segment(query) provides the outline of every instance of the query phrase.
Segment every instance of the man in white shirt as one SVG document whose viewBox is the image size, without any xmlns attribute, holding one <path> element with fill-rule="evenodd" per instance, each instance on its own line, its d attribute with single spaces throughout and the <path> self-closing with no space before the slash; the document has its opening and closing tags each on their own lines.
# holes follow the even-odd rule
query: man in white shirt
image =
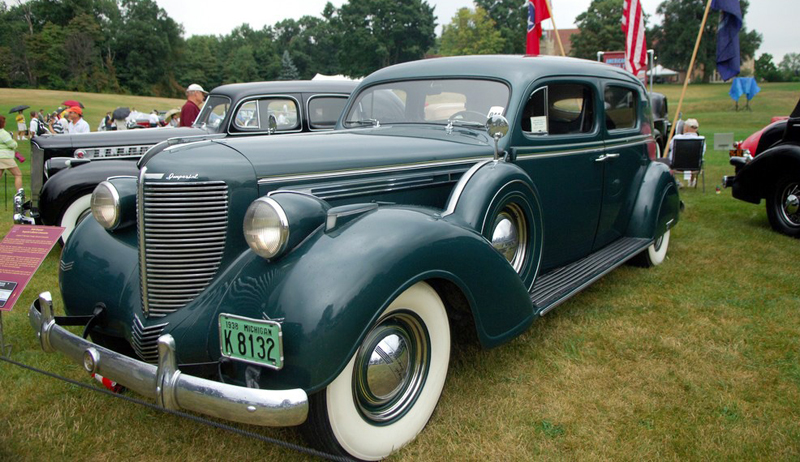
<svg viewBox="0 0 800 462">
<path fill-rule="evenodd" d="M 38 134 L 38 130 L 40 122 L 35 111 L 31 111 L 30 116 L 31 114 L 31 119 L 29 127 L 29 135 L 31 139 L 36 135 Z"/>
<path fill-rule="evenodd" d="M 149 123 L 151 128 L 156 127 L 158 127 L 159 123 L 159 120 L 158 111 L 154 109 L 149 115 Z"/>
<path fill-rule="evenodd" d="M 672 167 L 673 153 L 675 146 L 675 139 L 690 139 L 705 138 L 698 135 L 699 124 L 696 119 L 690 118 L 683 123 L 683 133 L 673 136 L 668 155 L 666 159 L 663 158 L 658 160 Z M 689 181 L 689 186 L 693 186 L 696 182 L 697 172 L 692 172 Z M 703 147 L 703 157 L 706 150 L 706 146 L 704 142 Z M 680 182 L 678 182 L 678 183 L 680 187 Z"/>
<path fill-rule="evenodd" d="M 67 116 L 69 120 L 67 127 L 66 132 L 70 134 L 89 133 L 90 129 L 89 125 L 82 117 L 82 112 L 81 107 L 75 106 L 70 108 L 67 112 Z"/>
</svg>

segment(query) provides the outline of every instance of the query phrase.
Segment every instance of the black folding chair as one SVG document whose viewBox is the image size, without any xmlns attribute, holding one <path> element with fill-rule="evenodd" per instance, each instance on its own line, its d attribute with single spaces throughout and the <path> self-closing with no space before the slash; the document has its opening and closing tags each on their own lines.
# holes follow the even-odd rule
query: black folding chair
<svg viewBox="0 0 800 462">
<path fill-rule="evenodd" d="M 685 139 L 675 138 L 672 153 L 672 170 L 682 172 L 689 171 L 695 173 L 702 177 L 703 186 L 701 191 L 705 191 L 703 152 L 705 143 L 705 137 L 699 137 L 695 138 Z"/>
</svg>

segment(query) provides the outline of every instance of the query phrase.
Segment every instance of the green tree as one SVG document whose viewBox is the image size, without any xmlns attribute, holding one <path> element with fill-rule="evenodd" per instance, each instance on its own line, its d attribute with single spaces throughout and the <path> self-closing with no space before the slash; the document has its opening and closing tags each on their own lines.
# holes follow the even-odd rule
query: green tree
<svg viewBox="0 0 800 462">
<path fill-rule="evenodd" d="M 778 66 L 783 74 L 785 79 L 788 80 L 795 81 L 800 80 L 800 53 L 787 53 Z"/>
<path fill-rule="evenodd" d="M 288 50 L 284 50 L 281 60 L 281 71 L 278 80 L 295 80 L 299 79 L 299 75 L 298 71 L 293 62 Z"/>
<path fill-rule="evenodd" d="M 781 74 L 773 61 L 773 56 L 768 53 L 763 53 L 755 62 L 755 76 L 760 79 L 764 80 L 768 82 L 773 82 L 782 80 Z"/>
<path fill-rule="evenodd" d="M 351 0 L 341 6 L 335 21 L 337 32 L 341 40 L 338 58 L 343 73 L 352 76 L 364 76 L 380 68 L 393 64 L 419 59 L 423 57 L 425 52 L 435 43 L 435 17 L 431 6 L 425 0 Z"/>
<path fill-rule="evenodd" d="M 500 53 L 509 54 L 521 54 L 526 52 L 527 17 L 528 11 L 524 1 L 518 0 L 475 0 L 475 5 L 486 11 L 495 24 L 495 28 L 499 31 L 503 40 L 503 47 Z"/>
<path fill-rule="evenodd" d="M 653 28 L 653 41 L 657 55 L 664 66 L 686 71 L 689 65 L 706 4 L 705 0 L 665 0 L 658 7 L 657 12 L 665 17 L 663 23 Z M 702 69 L 704 82 L 709 81 L 716 67 L 716 35 L 720 14 L 712 10 L 703 32 L 703 36 L 694 69 Z M 743 62 L 753 57 L 761 43 L 762 35 L 755 31 L 749 31 L 743 26 L 739 34 L 741 58 Z M 748 0 L 740 0 L 743 21 L 749 6 Z"/>
<path fill-rule="evenodd" d="M 201 84 L 205 89 L 210 89 L 222 84 L 222 73 L 221 66 L 217 58 L 220 46 L 218 37 L 206 35 L 196 35 L 187 39 L 177 64 L 177 82 L 184 88 L 193 83 Z"/>
<path fill-rule="evenodd" d="M 625 36 L 621 29 L 621 21 L 623 10 L 623 2 L 619 0 L 593 0 L 587 10 L 576 17 L 576 23 L 581 33 L 572 36 L 572 48 L 570 54 L 573 56 L 588 59 L 596 59 L 597 51 L 606 51 L 625 50 Z"/>
<path fill-rule="evenodd" d="M 494 22 L 482 7 L 477 7 L 474 11 L 464 8 L 459 9 L 449 25 L 444 26 L 441 38 L 440 53 L 447 56 L 458 55 L 485 54 L 492 54 L 499 53 L 503 50 L 504 42 L 500 31 L 496 30 Z"/>
<path fill-rule="evenodd" d="M 64 28 L 58 25 L 49 22 L 44 25 L 43 30 L 25 38 L 27 57 L 36 73 L 35 84 L 42 88 L 53 89 L 62 89 L 66 87 L 65 77 L 68 73 L 67 57 L 64 48 Z"/>
</svg>

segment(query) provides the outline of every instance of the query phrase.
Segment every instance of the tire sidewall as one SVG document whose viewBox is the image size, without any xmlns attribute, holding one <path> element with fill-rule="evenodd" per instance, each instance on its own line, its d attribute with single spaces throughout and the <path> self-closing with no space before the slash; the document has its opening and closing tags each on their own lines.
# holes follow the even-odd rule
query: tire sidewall
<svg viewBox="0 0 800 462">
<path fill-rule="evenodd" d="M 59 224 L 60 226 L 65 228 L 64 232 L 61 237 L 62 243 L 65 243 L 69 237 L 74 231 L 79 222 L 78 221 L 87 210 L 91 211 L 91 194 L 85 194 L 72 201 L 62 215 Z M 84 215 L 84 219 L 89 216 L 88 215 Z"/>
<path fill-rule="evenodd" d="M 789 184 L 800 182 L 800 180 L 789 176 L 785 176 L 778 181 L 767 201 L 767 210 L 770 223 L 774 230 L 786 235 L 793 237 L 800 237 L 800 226 L 795 225 L 787 221 L 783 214 L 783 194 Z"/>
<path fill-rule="evenodd" d="M 647 247 L 647 257 L 649 266 L 656 266 L 661 264 L 665 260 L 668 250 L 670 238 L 670 230 L 667 230 L 661 237 L 661 241 L 660 246 L 656 247 L 657 241 Z"/>
<path fill-rule="evenodd" d="M 388 424 L 378 425 L 369 422 L 361 415 L 353 396 L 353 369 L 358 351 L 354 354 L 344 369 L 325 391 L 328 420 L 333 436 L 346 453 L 363 460 L 377 460 L 385 457 L 413 440 L 428 422 L 439 400 L 447 374 L 450 351 L 450 334 L 448 320 L 444 306 L 436 291 L 423 281 L 407 289 L 396 298 L 385 311 L 382 318 L 393 312 L 403 310 L 412 312 L 422 320 L 430 340 L 430 366 L 421 391 L 412 407 L 401 417 Z"/>
</svg>

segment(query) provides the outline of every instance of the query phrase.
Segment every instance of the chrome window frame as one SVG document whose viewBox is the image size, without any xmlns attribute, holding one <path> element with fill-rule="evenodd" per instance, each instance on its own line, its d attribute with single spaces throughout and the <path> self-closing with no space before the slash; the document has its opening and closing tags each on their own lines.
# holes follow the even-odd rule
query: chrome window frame
<svg viewBox="0 0 800 462">
<path fill-rule="evenodd" d="M 285 130 L 277 130 L 272 134 L 298 133 L 303 131 L 303 122 L 304 114 L 302 105 L 295 96 L 287 94 L 260 94 L 246 97 L 241 99 L 237 104 L 235 108 L 232 112 L 227 127 L 227 134 L 231 136 L 251 136 L 255 134 L 267 134 L 270 130 L 262 129 L 231 131 L 234 126 L 234 114 L 238 113 L 242 105 L 252 100 L 269 99 L 289 99 L 295 102 L 298 115 L 298 123 L 296 128 Z"/>
<path fill-rule="evenodd" d="M 228 100 L 229 106 L 233 107 L 233 100 L 229 96 L 222 94 L 209 94 L 205 99 L 199 113 L 198 112 L 198 117 L 202 113 L 211 97 L 219 97 L 224 98 Z M 231 117 L 227 113 L 220 124 L 220 127 L 224 125 L 227 127 L 228 121 Z M 209 124 L 205 123 L 205 128 L 198 124 L 197 119 L 192 123 L 192 128 L 200 128 L 207 129 L 208 125 Z M 214 133 L 227 133 L 227 129 L 224 131 L 219 130 Z"/>
<path fill-rule="evenodd" d="M 314 94 L 310 96 L 306 100 L 306 114 L 308 114 L 308 120 L 307 120 L 309 131 L 330 131 L 334 129 L 344 110 L 348 106 L 347 101 L 350 95 L 339 93 L 322 93 L 318 94 Z M 315 128 L 312 126 L 310 106 L 310 102 L 314 99 L 319 97 L 332 97 L 343 98 L 345 103 L 337 119 L 334 124 L 331 128 Z"/>
</svg>

